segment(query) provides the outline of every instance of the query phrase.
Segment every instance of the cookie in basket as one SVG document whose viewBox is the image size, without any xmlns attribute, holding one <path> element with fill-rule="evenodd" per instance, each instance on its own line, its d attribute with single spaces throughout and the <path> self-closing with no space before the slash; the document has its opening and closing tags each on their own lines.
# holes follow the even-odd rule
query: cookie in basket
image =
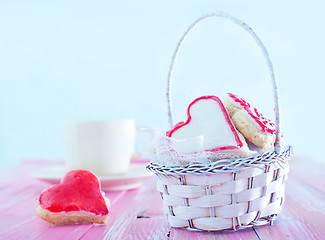
<svg viewBox="0 0 325 240">
<path fill-rule="evenodd" d="M 246 229 L 250 227 L 272 224 L 276 217 L 280 212 L 284 202 L 284 187 L 288 171 L 288 161 L 292 154 L 292 148 L 289 146 L 284 149 L 281 139 L 280 125 L 279 98 L 277 91 L 277 84 L 272 64 L 267 49 L 251 27 L 239 19 L 222 12 L 205 15 L 195 20 L 186 30 L 179 41 L 173 55 L 169 70 L 167 82 L 167 92 L 168 116 L 171 129 L 166 135 L 172 138 L 162 141 L 157 141 L 157 147 L 156 156 L 146 168 L 157 175 L 157 188 L 163 200 L 165 212 L 171 227 L 180 228 L 197 231 L 222 231 Z M 277 140 L 274 145 L 274 149 L 270 148 L 267 154 L 258 152 L 252 156 L 234 159 L 230 158 L 217 161 L 193 161 L 185 165 L 173 164 L 174 156 L 170 148 L 164 147 L 164 143 L 174 138 L 181 142 L 182 137 L 200 137 L 211 140 L 230 140 L 225 145 L 213 143 L 210 147 L 224 151 L 223 147 L 236 147 L 242 150 L 246 148 L 237 130 L 229 119 L 240 113 L 246 114 L 244 108 L 250 108 L 249 104 L 236 97 L 224 102 L 228 110 L 225 114 L 222 109 L 224 105 L 219 103 L 219 116 L 224 116 L 215 122 L 212 118 L 207 127 L 205 119 L 199 118 L 197 122 L 192 111 L 197 104 L 206 100 L 202 99 L 188 108 L 188 119 L 184 122 L 178 123 L 173 127 L 171 88 L 174 65 L 183 42 L 194 27 L 200 22 L 210 17 L 225 18 L 238 25 L 251 35 L 263 53 L 267 63 L 274 89 L 276 128 L 276 136 Z M 255 118 L 264 121 L 261 127 L 256 121 L 252 124 L 266 132 L 270 131 L 271 137 L 275 132 L 274 125 L 254 110 Z M 208 126 L 215 124 L 222 130 L 226 125 L 226 133 L 231 133 L 230 136 L 222 135 L 214 136 L 216 131 Z M 191 150 L 198 146 L 190 146 L 185 144 L 184 150 Z M 196 127 L 186 131 L 186 127 L 190 127 L 191 123 Z M 220 124 L 222 118 L 227 124 Z M 215 96 L 215 102 L 220 102 Z M 211 107 L 210 112 L 215 112 Z M 192 119 L 188 120 L 192 114 Z"/>
<path fill-rule="evenodd" d="M 52 186 L 43 191 L 37 201 L 36 206 L 36 210 L 38 214 L 43 220 L 56 225 L 94 223 L 105 224 L 108 216 L 108 211 L 109 199 L 104 197 L 104 193 L 101 190 L 99 179 L 91 172 L 86 170 L 74 170 L 68 172 L 62 179 L 60 183 Z"/>
<path fill-rule="evenodd" d="M 243 99 L 232 93 L 228 93 L 223 102 L 225 105 L 230 116 L 232 121 L 239 132 L 243 134 L 245 138 L 261 149 L 267 149 L 273 145 L 276 137 L 275 132 L 275 125 L 268 119 L 259 113 L 257 109 L 250 106 L 250 104 Z"/>
<path fill-rule="evenodd" d="M 225 107 L 221 100 L 215 96 L 203 96 L 194 100 L 189 106 L 187 110 L 187 117 L 186 121 L 177 123 L 173 128 L 166 133 L 167 136 L 173 140 L 173 147 L 175 151 L 184 154 L 198 153 L 203 151 L 208 152 L 212 152 L 216 155 L 234 155 L 238 157 L 245 157 L 251 154 L 244 138 L 235 128 Z M 185 139 L 188 141 L 183 141 Z"/>
</svg>

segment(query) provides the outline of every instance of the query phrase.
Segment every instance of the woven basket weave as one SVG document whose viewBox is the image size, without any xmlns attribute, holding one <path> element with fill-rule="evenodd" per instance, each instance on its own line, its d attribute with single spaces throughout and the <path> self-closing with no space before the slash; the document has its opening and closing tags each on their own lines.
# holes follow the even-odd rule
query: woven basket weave
<svg viewBox="0 0 325 240">
<path fill-rule="evenodd" d="M 290 146 L 282 147 L 281 137 L 278 90 L 272 63 L 265 47 L 252 29 L 242 21 L 227 14 L 221 12 L 206 15 L 198 19 L 188 27 L 176 47 L 169 70 L 167 94 L 169 122 L 171 127 L 173 126 L 171 104 L 171 82 L 174 64 L 180 48 L 186 36 L 195 25 L 206 18 L 215 17 L 223 17 L 243 27 L 254 39 L 262 51 L 269 67 L 271 79 L 273 83 L 275 106 L 276 139 L 273 152 L 268 152 L 250 157 L 234 159 L 225 159 L 205 164 L 192 164 L 184 166 L 170 166 L 152 162 L 146 167 L 157 175 L 157 188 L 163 200 L 164 210 L 168 217 L 169 224 L 173 227 L 180 228 L 186 228 L 190 230 L 209 231 L 236 230 L 259 225 L 272 224 L 284 204 L 284 189 L 289 169 L 288 161 L 293 152 Z"/>
</svg>

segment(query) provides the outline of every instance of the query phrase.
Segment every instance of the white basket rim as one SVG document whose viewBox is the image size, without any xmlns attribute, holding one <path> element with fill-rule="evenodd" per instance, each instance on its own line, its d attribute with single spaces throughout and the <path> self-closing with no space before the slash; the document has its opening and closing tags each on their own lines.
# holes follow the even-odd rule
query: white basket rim
<svg viewBox="0 0 325 240">
<path fill-rule="evenodd" d="M 157 174 L 169 175 L 202 174 L 211 174 L 225 172 L 238 172 L 251 167 L 264 168 L 261 166 L 269 165 L 277 163 L 281 166 L 288 161 L 293 154 L 293 149 L 291 146 L 287 146 L 281 153 L 271 152 L 266 152 L 252 156 L 244 158 L 231 159 L 227 159 L 219 160 L 215 162 L 205 163 L 197 163 L 185 165 L 168 165 L 160 164 L 156 162 L 151 162 L 146 166 L 147 170 L 154 172 Z"/>
</svg>

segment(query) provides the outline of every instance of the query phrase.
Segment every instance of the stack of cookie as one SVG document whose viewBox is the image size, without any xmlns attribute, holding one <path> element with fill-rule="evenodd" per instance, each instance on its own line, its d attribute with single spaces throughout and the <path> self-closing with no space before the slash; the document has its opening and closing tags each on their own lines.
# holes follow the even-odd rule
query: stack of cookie
<svg viewBox="0 0 325 240">
<path fill-rule="evenodd" d="M 166 132 L 166 136 L 178 144 L 173 144 L 172 150 L 181 154 L 190 154 L 204 152 L 213 152 L 216 160 L 228 154 L 229 156 L 246 157 L 257 152 L 251 150 L 248 146 L 253 146 L 245 141 L 248 141 L 255 145 L 254 150 L 261 151 L 268 150 L 273 146 L 276 136 L 275 124 L 268 120 L 247 102 L 234 94 L 228 93 L 226 97 L 222 100 L 215 96 L 203 96 L 196 99 L 190 104 L 187 110 L 187 117 L 185 121 L 177 123 L 170 130 Z M 193 144 L 193 142 L 183 140 L 196 138 L 202 139 L 199 144 Z"/>
</svg>

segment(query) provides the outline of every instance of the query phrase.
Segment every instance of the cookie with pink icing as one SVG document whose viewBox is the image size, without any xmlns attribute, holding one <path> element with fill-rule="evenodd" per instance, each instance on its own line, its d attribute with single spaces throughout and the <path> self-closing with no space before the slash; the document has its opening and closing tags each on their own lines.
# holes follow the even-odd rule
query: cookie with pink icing
<svg viewBox="0 0 325 240">
<path fill-rule="evenodd" d="M 174 145 L 176 151 L 185 154 L 196 153 L 204 151 L 211 152 L 218 154 L 227 153 L 232 153 L 240 157 L 246 156 L 250 153 L 244 138 L 237 130 L 232 122 L 228 113 L 222 101 L 217 96 L 203 96 L 194 100 L 189 106 L 187 110 L 187 119 L 183 122 L 179 122 L 170 130 L 166 134 L 170 139 L 179 144 Z M 187 141 L 181 142 L 185 139 L 197 139 L 195 138 L 201 139 L 201 142 Z"/>
<path fill-rule="evenodd" d="M 258 147 L 264 149 L 268 148 L 272 146 L 275 140 L 275 125 L 268 119 L 258 112 L 256 108 L 251 107 L 251 105 L 243 99 L 229 92 L 223 101 L 232 120 L 234 124 L 238 131 L 244 135 L 244 137 Z"/>
<path fill-rule="evenodd" d="M 109 199 L 104 197 L 104 193 L 101 189 L 100 181 L 96 175 L 89 171 L 85 170 L 71 170 L 61 179 L 60 183 L 49 187 L 42 192 L 36 202 L 36 210 L 39 216 L 44 220 L 55 225 L 78 224 L 94 223 L 105 224 L 107 221 L 109 210 L 108 212 Z"/>
</svg>

